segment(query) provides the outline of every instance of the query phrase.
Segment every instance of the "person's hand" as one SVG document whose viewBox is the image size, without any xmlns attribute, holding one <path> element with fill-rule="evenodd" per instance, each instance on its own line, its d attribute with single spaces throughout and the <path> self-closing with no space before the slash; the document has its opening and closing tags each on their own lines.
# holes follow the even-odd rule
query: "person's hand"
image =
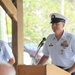
<svg viewBox="0 0 75 75">
<path fill-rule="evenodd" d="M 72 74 L 74 72 L 75 72 L 75 71 L 71 70 L 73 69 L 69 69 L 68 72 Z"/>
</svg>

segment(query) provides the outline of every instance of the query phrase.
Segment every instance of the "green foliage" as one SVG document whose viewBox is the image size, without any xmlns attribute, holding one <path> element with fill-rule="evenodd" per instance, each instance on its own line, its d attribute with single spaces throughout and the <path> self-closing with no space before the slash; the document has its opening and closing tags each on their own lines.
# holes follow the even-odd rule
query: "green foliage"
<svg viewBox="0 0 75 75">
<path fill-rule="evenodd" d="M 6 23 L 6 32 L 7 34 L 11 34 L 12 32 L 12 27 L 11 29 L 12 24 L 11 26 L 11 20 L 9 16 L 7 14 Z"/>
<path fill-rule="evenodd" d="M 53 12 L 57 12 L 60 13 L 61 9 L 61 1 L 59 0 L 43 0 L 45 1 L 41 0 L 24 0 L 23 6 L 24 12 L 23 10 L 24 15 L 23 13 L 24 17 L 23 16 L 24 20 L 24 36 L 29 38 L 30 36 L 31 41 L 39 43 L 37 42 L 40 40 L 45 36 L 46 38 L 51 32 L 52 34 L 52 31 L 50 21 L 49 14 Z M 74 32 L 75 30 L 75 28 L 70 26 L 72 25 L 75 23 L 72 24 L 73 21 L 74 23 L 75 19 L 74 14 L 74 9 L 73 2 L 69 2 L 68 0 L 63 0 L 65 1 L 64 8 L 64 14 L 70 19 L 71 19 L 70 23 L 68 25 L 67 24 L 65 28 L 67 31 L 71 31 Z M 27 40 L 26 38 L 25 43 Z"/>
<path fill-rule="evenodd" d="M 60 5 L 56 0 L 55 3 L 51 0 L 43 0 L 45 1 L 41 0 L 43 1 L 39 0 L 27 0 L 29 1 L 25 0 L 24 1 L 23 7 L 24 11 L 23 10 L 24 15 L 23 13 L 24 17 L 23 16 L 24 20 L 24 36 L 31 37 L 31 39 L 33 42 L 37 42 L 37 44 L 39 40 L 41 40 L 45 35 L 45 37 L 49 34 L 51 33 L 49 32 L 53 32 L 52 31 L 50 27 L 50 21 L 49 14 L 52 12 L 56 12 L 54 11 L 58 12 L 59 11 L 59 7 Z M 56 2 L 57 6 L 55 7 L 54 7 Z M 57 11 L 55 10 L 57 7 L 58 10 Z M 25 42 L 27 40 L 26 38 Z"/>
<path fill-rule="evenodd" d="M 23 29 L 24 35 L 24 42 L 34 42 L 39 43 L 39 42 L 43 37 L 47 37 L 48 35 L 52 33 L 52 31 L 50 21 L 49 14 L 55 12 L 56 12 L 60 13 L 61 9 L 61 0 L 23 0 L 23 21 L 24 25 Z M 64 0 L 64 14 L 67 18 L 68 16 L 69 21 L 65 26 L 65 30 L 70 32 L 75 33 L 75 5 L 73 1 L 68 0 Z M 8 34 L 12 32 L 10 31 L 12 30 L 8 29 Z M 9 26 L 10 29 L 11 27 L 11 25 L 7 25 Z"/>
</svg>

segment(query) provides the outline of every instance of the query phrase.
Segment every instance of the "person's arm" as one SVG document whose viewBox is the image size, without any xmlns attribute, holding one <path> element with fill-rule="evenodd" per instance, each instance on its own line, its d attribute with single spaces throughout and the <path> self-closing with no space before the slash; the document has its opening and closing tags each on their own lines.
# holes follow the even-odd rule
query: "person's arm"
<svg viewBox="0 0 75 75">
<path fill-rule="evenodd" d="M 15 58 L 12 51 L 11 47 L 5 42 L 3 43 L 4 47 L 4 56 L 6 57 L 6 61 L 8 58 L 8 63 L 12 65 L 15 63 Z"/>
<path fill-rule="evenodd" d="M 49 57 L 50 56 L 47 56 L 43 55 L 43 56 L 39 62 L 38 65 L 44 65 L 47 61 Z"/>
<path fill-rule="evenodd" d="M 74 65 L 67 71 L 70 73 L 71 73 L 75 72 L 75 62 Z"/>
<path fill-rule="evenodd" d="M 71 42 L 72 46 L 71 44 L 72 48 L 71 46 L 72 50 L 73 54 L 74 52 L 74 56 L 72 57 L 72 61 L 74 61 L 74 63 L 72 67 L 67 71 L 71 73 L 75 72 L 75 34 Z"/>
<path fill-rule="evenodd" d="M 15 58 L 14 57 L 10 59 L 9 59 L 8 63 L 12 65 L 15 63 Z"/>
</svg>

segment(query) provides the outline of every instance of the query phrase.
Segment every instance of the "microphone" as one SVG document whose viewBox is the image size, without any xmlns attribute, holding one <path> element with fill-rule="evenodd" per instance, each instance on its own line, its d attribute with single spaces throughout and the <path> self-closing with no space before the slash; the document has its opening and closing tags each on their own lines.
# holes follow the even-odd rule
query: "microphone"
<svg viewBox="0 0 75 75">
<path fill-rule="evenodd" d="M 37 48 L 38 48 L 36 53 L 34 57 L 35 60 L 36 58 L 36 57 L 40 49 L 44 44 L 44 40 L 45 42 L 46 40 L 45 36 L 39 44 Z M 33 62 L 33 64 L 34 64 L 34 63 Z"/>
<path fill-rule="evenodd" d="M 46 42 L 46 40 L 45 36 L 39 44 L 38 47 L 39 47 L 43 46 L 44 42 L 45 40 Z"/>
</svg>

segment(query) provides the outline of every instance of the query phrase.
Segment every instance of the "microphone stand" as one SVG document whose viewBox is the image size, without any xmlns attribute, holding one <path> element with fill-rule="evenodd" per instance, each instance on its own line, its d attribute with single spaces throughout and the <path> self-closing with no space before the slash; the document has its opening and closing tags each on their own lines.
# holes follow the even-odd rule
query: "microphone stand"
<svg viewBox="0 0 75 75">
<path fill-rule="evenodd" d="M 44 43 L 43 41 L 39 47 L 38 45 L 37 51 L 34 57 L 34 60 L 36 60 L 36 57 L 40 49 L 44 44 Z M 33 64 L 36 64 L 34 62 L 36 61 L 33 61 Z"/>
</svg>

